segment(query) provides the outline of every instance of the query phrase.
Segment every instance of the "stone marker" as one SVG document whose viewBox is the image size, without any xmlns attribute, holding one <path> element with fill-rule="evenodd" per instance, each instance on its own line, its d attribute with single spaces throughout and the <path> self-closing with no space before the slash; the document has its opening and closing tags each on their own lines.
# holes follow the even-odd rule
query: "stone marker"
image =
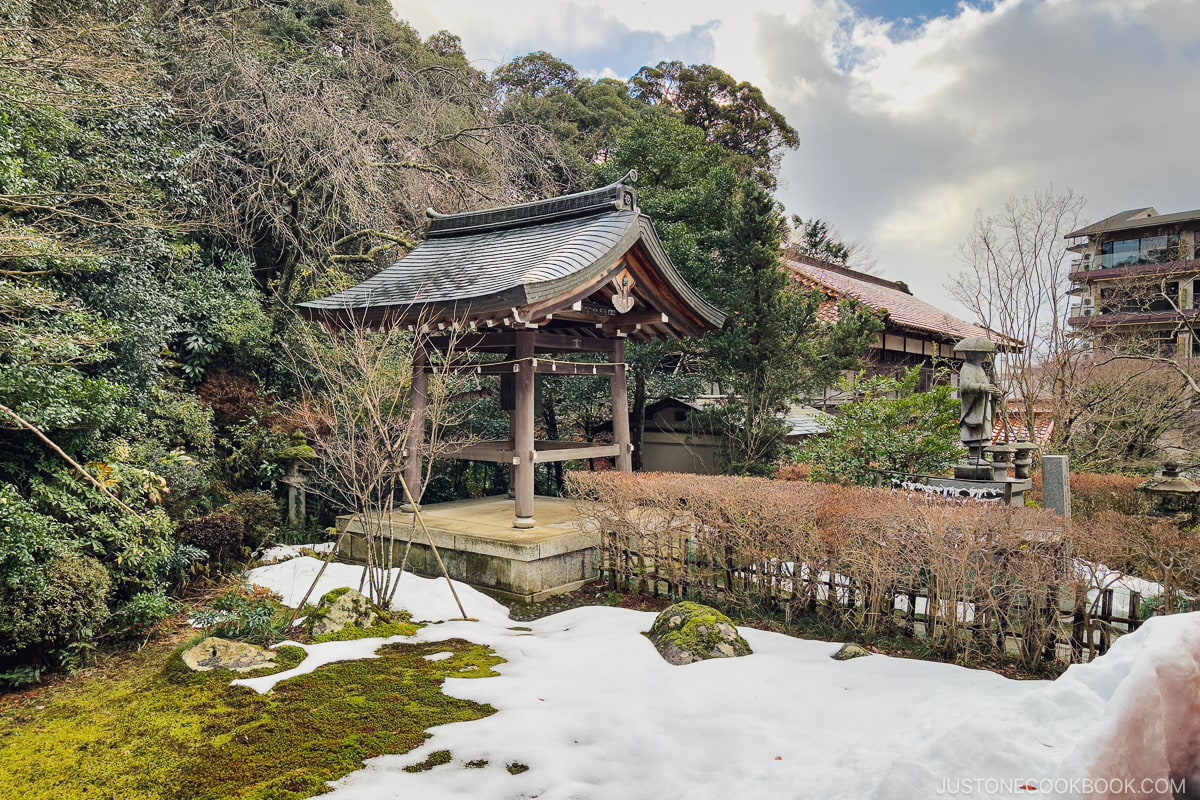
<svg viewBox="0 0 1200 800">
<path fill-rule="evenodd" d="M 238 672 L 246 672 L 274 665 L 275 653 L 248 643 L 224 639 L 219 637 L 208 637 L 183 653 L 181 657 L 190 670 L 201 672 L 222 669 Z"/>
<path fill-rule="evenodd" d="M 681 602 L 671 606 L 660 613 L 647 635 L 665 661 L 675 665 L 683 665 L 706 659 L 748 655 L 752 652 L 747 642 L 741 637 L 732 621 L 716 609 L 694 602 Z"/>
<path fill-rule="evenodd" d="M 1061 516 L 1071 517 L 1071 503 L 1069 475 L 1068 455 L 1043 455 L 1042 460 L 1042 472 L 1044 507 L 1053 510 Z"/>
</svg>

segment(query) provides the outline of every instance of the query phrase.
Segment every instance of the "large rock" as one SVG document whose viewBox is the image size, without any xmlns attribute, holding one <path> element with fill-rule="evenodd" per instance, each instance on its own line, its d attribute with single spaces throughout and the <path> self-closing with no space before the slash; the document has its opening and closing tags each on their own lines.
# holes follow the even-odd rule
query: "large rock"
<svg viewBox="0 0 1200 800">
<path fill-rule="evenodd" d="M 237 672 L 246 672 L 274 665 L 275 653 L 251 644 L 217 637 L 208 637 L 182 653 L 182 660 L 191 670 L 201 672 L 217 669 L 225 669 Z"/>
<path fill-rule="evenodd" d="M 751 654 L 751 649 L 730 619 L 715 609 L 695 602 L 682 602 L 669 607 L 658 616 L 647 635 L 662 657 L 671 664 L 682 665 L 713 658 L 733 657 Z"/>
<path fill-rule="evenodd" d="M 336 633 L 348 627 L 369 628 L 379 621 L 387 621 L 387 615 L 365 596 L 355 589 L 346 588 L 331 591 L 322 597 L 316 609 L 308 618 L 311 634 L 315 637 Z"/>
</svg>

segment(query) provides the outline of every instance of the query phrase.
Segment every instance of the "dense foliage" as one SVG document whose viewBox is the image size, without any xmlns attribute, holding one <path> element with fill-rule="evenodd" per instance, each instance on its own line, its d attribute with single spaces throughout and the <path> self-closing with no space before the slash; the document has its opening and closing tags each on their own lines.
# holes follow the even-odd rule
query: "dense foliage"
<svg viewBox="0 0 1200 800">
<path fill-rule="evenodd" d="M 898 378 L 883 376 L 865 378 L 860 374 L 854 382 L 843 380 L 840 387 L 853 398 L 833 417 L 827 434 L 810 439 L 801 453 L 801 460 L 811 465 L 814 479 L 825 482 L 838 482 L 876 486 L 890 474 L 909 475 L 940 475 L 963 455 L 959 432 L 960 405 L 947 379 L 939 381 L 927 391 L 918 391 L 921 369 L 915 366 Z"/>
<path fill-rule="evenodd" d="M 281 505 L 287 469 L 315 456 L 315 433 L 293 414 L 305 383 L 296 364 L 294 303 L 349 286 L 409 250 L 421 238 L 427 206 L 458 212 L 606 184 L 637 168 L 641 201 L 678 267 L 705 297 L 732 313 L 727 331 L 709 341 L 632 348 L 634 414 L 658 396 L 695 396 L 703 382 L 717 383 L 731 398 L 718 422 L 733 432 L 729 469 L 761 472 L 778 459 L 783 438 L 775 414 L 805 387 L 856 361 L 873 323 L 850 308 L 833 334 L 816 327 L 817 298 L 792 294 L 777 266 L 785 219 L 770 197 L 781 153 L 799 142 L 795 131 L 757 88 L 708 65 L 663 62 L 626 80 L 588 79 L 549 53 L 531 53 L 487 74 L 470 65 L 456 36 L 444 31 L 423 38 L 382 0 L 196 0 L 188 2 L 14 0 L 0 5 L 0 356 L 0 609 L 0 680 L 28 680 L 41 669 L 76 665 L 99 639 L 141 638 L 169 609 L 180 586 L 234 568 L 256 548 L 285 536 Z M 605 389 L 584 381 L 550 381 L 543 394 L 542 425 L 552 437 L 592 439 L 612 416 Z M 505 489 L 506 470 L 436 465 L 427 485 L 440 498 Z M 476 385 L 471 427 L 496 436 L 508 429 L 492 383 Z M 331 522 L 332 506 L 314 497 L 299 528 Z"/>
</svg>

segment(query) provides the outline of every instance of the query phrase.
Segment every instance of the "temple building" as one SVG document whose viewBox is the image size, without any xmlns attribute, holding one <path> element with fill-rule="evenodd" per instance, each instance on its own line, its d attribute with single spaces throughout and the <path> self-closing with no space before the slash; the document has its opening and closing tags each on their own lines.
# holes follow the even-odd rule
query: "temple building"
<svg viewBox="0 0 1200 800">
<path fill-rule="evenodd" d="M 462 367 L 480 374 L 504 375 L 509 399 L 511 439 L 473 443 L 450 453 L 449 458 L 510 464 L 513 470 L 514 528 L 534 528 L 534 468 L 537 463 L 610 457 L 620 470 L 631 470 L 625 342 L 701 336 L 724 325 L 725 314 L 701 298 L 674 267 L 647 218 L 639 210 L 631 175 L 601 189 L 525 204 L 451 215 L 432 213 L 426 240 L 396 263 L 347 291 L 299 305 L 304 316 L 328 325 L 404 326 L 428 335 L 432 348 L 449 347 L 453 330 L 453 345 L 469 354 L 499 354 Z M 535 375 L 609 375 L 615 422 L 611 444 L 535 440 Z M 414 497 L 420 499 L 424 441 L 410 441 L 404 477 Z M 414 367 L 414 413 L 423 416 L 429 366 L 419 360 Z M 603 363 L 581 363 L 563 358 L 580 352 L 605 356 Z"/>
</svg>

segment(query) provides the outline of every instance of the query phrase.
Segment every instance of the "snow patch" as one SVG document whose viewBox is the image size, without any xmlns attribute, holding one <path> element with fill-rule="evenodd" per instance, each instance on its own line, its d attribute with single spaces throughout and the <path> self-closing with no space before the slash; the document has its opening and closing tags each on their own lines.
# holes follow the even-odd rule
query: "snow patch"
<svg viewBox="0 0 1200 800">
<path fill-rule="evenodd" d="M 332 551 L 335 543 L 331 541 L 327 542 L 295 545 L 277 545 L 264 550 L 257 559 L 264 564 L 270 564 L 288 560 L 300 556 L 302 551 L 310 551 L 325 554 Z"/>
<path fill-rule="evenodd" d="M 445 582 L 404 575 L 396 603 L 420 618 L 447 620 L 421 629 L 406 641 L 435 642 L 457 637 L 490 647 L 505 660 L 492 679 L 446 679 L 445 693 L 494 706 L 498 713 L 480 720 L 435 727 L 428 742 L 407 754 L 378 757 L 332 785 L 331 800 L 403 798 L 629 798 L 633 800 L 724 797 L 916 798 L 958 793 L 972 780 L 972 797 L 1012 797 L 1022 783 L 1060 779 L 1061 791 L 1038 791 L 1038 797 L 1077 797 L 1080 778 L 1200 778 L 1200 613 L 1153 619 L 1090 664 L 1073 666 L 1057 681 L 1013 681 L 991 672 L 879 655 L 840 663 L 829 658 L 839 645 L 741 628 L 755 654 L 676 667 L 663 662 L 645 636 L 655 614 L 605 607 L 579 608 L 527 623 L 528 631 L 513 631 L 503 606 L 460 584 L 456 586 L 475 622 L 460 620 Z M 289 673 L 237 681 L 257 690 L 326 662 L 371 656 L 387 639 L 308 645 L 309 659 Z M 298 559 L 252 572 L 250 581 L 273 587 L 294 604 L 310 584 L 320 562 Z M 318 591 L 359 584 L 359 568 L 331 564 Z M 450 750 L 453 762 L 418 773 L 404 771 L 437 750 Z M 528 764 L 529 770 L 512 776 L 505 764 Z M 465 763 L 485 760 L 487 767 L 467 769 Z"/>
<path fill-rule="evenodd" d="M 421 577 L 405 572 L 399 577 L 400 582 L 392 606 L 393 610 L 407 610 L 417 622 L 436 622 L 460 617 L 460 612 L 445 580 Z M 309 589 L 324 562 L 311 557 L 298 557 L 284 562 L 256 568 L 248 573 L 246 582 L 263 586 L 281 595 L 283 604 L 295 608 Z M 501 623 L 508 620 L 508 610 L 500 603 L 463 583 L 455 582 L 455 589 L 469 617 Z M 308 599 L 309 604 L 314 604 L 325 594 L 335 589 L 344 587 L 359 588 L 363 567 L 339 563 L 330 563 Z M 395 568 L 393 577 L 400 571 Z"/>
</svg>

